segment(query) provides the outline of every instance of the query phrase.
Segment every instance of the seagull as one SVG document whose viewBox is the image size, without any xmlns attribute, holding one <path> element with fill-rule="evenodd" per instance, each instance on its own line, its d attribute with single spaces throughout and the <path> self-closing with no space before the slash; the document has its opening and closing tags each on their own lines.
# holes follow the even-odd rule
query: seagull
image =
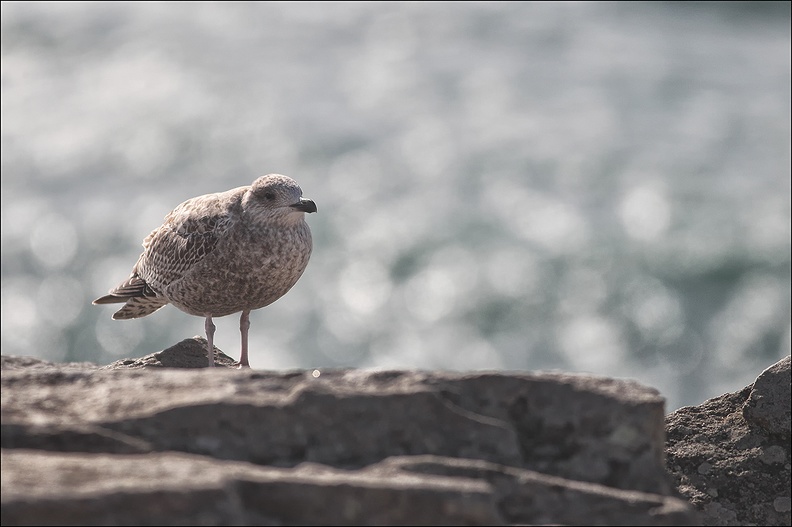
<svg viewBox="0 0 792 527">
<path fill-rule="evenodd" d="M 204 317 L 209 367 L 215 367 L 213 338 L 216 329 L 211 319 L 240 312 L 241 350 L 239 368 L 250 367 L 248 355 L 249 312 L 269 305 L 287 293 L 301 277 L 308 263 L 312 250 L 311 232 L 304 215 L 318 211 L 314 201 L 302 197 L 302 190 L 295 180 L 281 174 L 268 174 L 257 179 L 251 184 L 226 191 L 194 197 L 182 203 L 166 216 L 163 223 L 143 240 L 143 250 L 129 277 L 104 296 L 94 300 L 93 304 L 125 303 L 123 307 L 113 314 L 112 319 L 121 320 L 145 317 L 170 303 L 190 315 Z"/>
</svg>

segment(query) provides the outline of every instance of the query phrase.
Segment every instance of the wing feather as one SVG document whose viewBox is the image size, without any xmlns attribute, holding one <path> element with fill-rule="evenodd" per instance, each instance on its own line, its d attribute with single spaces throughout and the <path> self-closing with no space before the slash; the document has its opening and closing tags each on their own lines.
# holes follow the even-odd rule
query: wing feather
<svg viewBox="0 0 792 527">
<path fill-rule="evenodd" d="M 201 196 L 185 201 L 166 216 L 163 224 L 148 235 L 143 242 L 143 251 L 128 278 L 104 296 L 94 300 L 93 304 L 126 303 L 123 307 L 113 315 L 114 320 L 144 317 L 169 303 L 165 290 L 167 286 L 180 279 L 196 265 L 212 253 L 241 213 L 240 199 L 247 187 L 241 187 L 226 192 Z"/>
<path fill-rule="evenodd" d="M 163 225 L 151 233 L 143 242 L 144 251 L 135 267 L 135 271 L 157 290 L 161 290 L 168 285 L 181 278 L 195 266 L 213 252 L 239 214 L 239 188 L 232 191 L 197 197 L 184 202 L 166 216 Z"/>
</svg>

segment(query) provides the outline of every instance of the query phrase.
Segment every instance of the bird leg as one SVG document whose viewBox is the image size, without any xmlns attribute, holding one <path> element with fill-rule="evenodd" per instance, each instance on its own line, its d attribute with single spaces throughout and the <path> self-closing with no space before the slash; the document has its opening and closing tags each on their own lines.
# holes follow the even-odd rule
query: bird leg
<svg viewBox="0 0 792 527">
<path fill-rule="evenodd" d="M 243 310 L 240 319 L 241 343 L 241 352 L 239 368 L 250 367 L 248 356 L 248 332 L 250 325 L 249 317 L 250 311 L 248 310 Z"/>
<path fill-rule="evenodd" d="M 211 315 L 207 315 L 205 321 L 205 330 L 207 338 L 207 342 L 209 367 L 215 367 L 214 347 L 213 342 L 213 337 L 215 332 L 216 326 L 213 324 Z"/>
</svg>

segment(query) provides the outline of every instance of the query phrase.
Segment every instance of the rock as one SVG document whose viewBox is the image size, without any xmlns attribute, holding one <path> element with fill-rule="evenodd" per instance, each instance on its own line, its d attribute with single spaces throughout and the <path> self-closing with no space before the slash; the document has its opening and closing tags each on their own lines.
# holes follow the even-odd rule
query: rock
<svg viewBox="0 0 792 527">
<path fill-rule="evenodd" d="M 633 382 L 579 375 L 549 374 L 331 370 L 280 373 L 246 370 L 190 368 L 205 344 L 192 338 L 168 349 L 135 361 L 120 361 L 108 367 L 89 369 L 7 359 L 2 370 L 2 524 L 375 524 L 537 524 L 686 525 L 698 523 L 692 506 L 674 496 L 664 463 L 663 398 L 655 391 Z"/>
<path fill-rule="evenodd" d="M 207 342 L 204 337 L 196 336 L 191 339 L 186 339 L 165 350 L 136 359 L 121 359 L 101 368 L 103 369 L 130 369 L 153 368 L 207 368 Z M 230 368 L 235 368 L 239 365 L 235 360 L 224 353 L 214 345 L 215 357 L 215 365 Z"/>
<path fill-rule="evenodd" d="M 790 355 L 765 370 L 756 380 L 747 401 L 743 407 L 743 416 L 749 422 L 762 428 L 770 435 L 777 434 L 790 439 L 790 431 L 792 396 L 792 377 L 790 373 Z"/>
<path fill-rule="evenodd" d="M 100 367 L 98 365 L 88 362 L 58 363 L 54 363 L 32 357 L 16 356 L 10 356 L 2 355 L 0 358 L 0 370 L 24 369 L 28 370 L 33 369 L 49 369 L 47 368 L 62 370 L 94 370 Z"/>
<path fill-rule="evenodd" d="M 408 474 L 379 474 L 375 472 L 352 472 L 308 464 L 289 469 L 257 466 L 253 464 L 214 460 L 200 456 L 169 452 L 146 455 L 74 454 L 19 450 L 2 450 L 3 469 L 15 475 L 13 484 L 3 487 L 3 525 L 117 525 L 270 525 L 315 523 L 340 525 L 383 524 L 502 524 L 493 495 L 485 483 L 470 479 L 439 477 L 413 477 Z"/>
<path fill-rule="evenodd" d="M 154 353 L 135 359 L 121 359 L 105 366 L 101 366 L 88 362 L 54 363 L 31 357 L 7 356 L 1 356 L 0 369 L 4 370 L 19 369 L 55 369 L 59 371 L 71 370 L 91 370 L 102 369 L 109 370 L 155 368 L 207 368 L 207 361 L 206 350 L 207 342 L 204 337 L 196 336 L 190 339 L 186 339 L 162 351 Z M 231 368 L 236 368 L 238 363 L 215 346 L 215 365 Z"/>
<path fill-rule="evenodd" d="M 619 525 L 685 525 L 691 518 L 688 504 L 674 498 L 578 482 L 484 462 L 428 456 L 393 457 L 359 471 L 348 471 L 305 462 L 291 469 L 209 459 L 201 456 L 169 452 L 143 456 L 102 454 L 62 453 L 3 449 L 2 467 L 19 477 L 3 491 L 3 522 L 8 525 L 57 524 L 102 525 L 122 523 L 159 525 L 182 524 L 320 524 L 343 525 L 377 524 L 388 525 L 501 525 L 505 523 L 545 523 Z"/>
<path fill-rule="evenodd" d="M 789 356 L 762 372 L 753 384 L 740 391 L 712 399 L 698 406 L 681 408 L 667 417 L 667 464 L 681 494 L 703 513 L 702 521 L 706 525 L 789 525 L 792 520 L 790 513 L 790 388 L 792 381 Z"/>
</svg>

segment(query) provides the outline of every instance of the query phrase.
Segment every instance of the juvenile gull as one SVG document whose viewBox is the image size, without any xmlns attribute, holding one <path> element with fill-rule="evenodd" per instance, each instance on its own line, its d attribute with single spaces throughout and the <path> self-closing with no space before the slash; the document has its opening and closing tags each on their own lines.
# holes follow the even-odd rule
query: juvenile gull
<svg viewBox="0 0 792 527">
<path fill-rule="evenodd" d="M 249 186 L 239 187 L 225 192 L 203 195 L 185 201 L 167 215 L 163 224 L 146 237 L 143 243 L 144 249 L 128 278 L 104 296 L 95 300 L 93 304 L 126 303 L 112 318 L 117 320 L 144 317 L 170 303 L 188 314 L 205 317 L 209 367 L 214 367 L 213 338 L 215 328 L 212 318 L 240 312 L 241 350 L 239 367 L 249 367 L 248 350 L 249 311 L 267 306 L 285 294 L 298 280 L 306 268 L 312 249 L 311 231 L 303 216 L 318 209 L 313 201 L 302 197 L 302 190 L 294 180 L 284 175 L 270 174 L 258 178 Z"/>
</svg>

